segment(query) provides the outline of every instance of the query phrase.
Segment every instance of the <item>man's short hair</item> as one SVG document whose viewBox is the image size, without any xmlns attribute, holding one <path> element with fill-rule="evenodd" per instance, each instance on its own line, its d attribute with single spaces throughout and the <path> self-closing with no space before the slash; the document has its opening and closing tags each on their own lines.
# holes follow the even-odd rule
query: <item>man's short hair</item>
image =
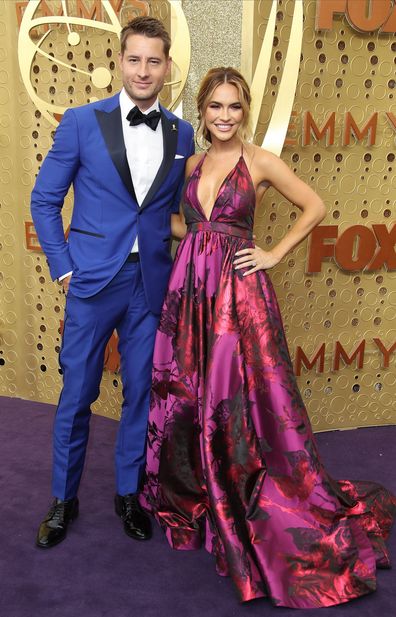
<svg viewBox="0 0 396 617">
<path fill-rule="evenodd" d="M 166 58 L 168 58 L 171 45 L 171 38 L 164 25 L 161 21 L 155 18 L 146 16 L 140 16 L 130 21 L 123 28 L 120 35 L 121 55 L 125 52 L 127 40 L 130 35 L 135 35 L 137 34 L 146 36 L 150 38 L 159 38 L 163 41 L 164 53 Z"/>
</svg>

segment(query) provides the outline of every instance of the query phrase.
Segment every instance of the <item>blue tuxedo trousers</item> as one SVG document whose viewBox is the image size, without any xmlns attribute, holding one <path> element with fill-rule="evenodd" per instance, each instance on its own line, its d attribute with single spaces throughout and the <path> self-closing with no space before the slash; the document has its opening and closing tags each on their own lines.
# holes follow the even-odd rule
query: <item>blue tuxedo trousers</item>
<svg viewBox="0 0 396 617">
<path fill-rule="evenodd" d="M 76 496 L 84 464 L 91 412 L 90 406 L 98 398 L 106 345 L 114 329 L 118 332 L 124 398 L 116 445 L 115 459 L 117 492 L 121 495 L 137 492 L 145 464 L 145 451 L 151 380 L 152 357 L 158 317 L 149 310 L 143 286 L 140 263 L 125 263 L 107 286 L 95 295 L 87 298 L 80 298 L 69 292 L 66 299 L 65 318 L 60 363 L 63 373 L 63 388 L 56 413 L 54 431 L 53 495 L 64 500 Z"/>
</svg>

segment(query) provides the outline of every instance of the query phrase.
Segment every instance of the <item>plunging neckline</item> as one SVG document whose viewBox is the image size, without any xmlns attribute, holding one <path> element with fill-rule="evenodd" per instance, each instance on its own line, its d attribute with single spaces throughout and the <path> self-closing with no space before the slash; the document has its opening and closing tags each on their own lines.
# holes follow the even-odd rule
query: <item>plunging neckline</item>
<svg viewBox="0 0 396 617">
<path fill-rule="evenodd" d="M 198 193 L 199 183 L 201 178 L 202 172 L 202 166 L 207 154 L 205 151 L 204 155 L 198 163 L 196 169 L 198 175 L 196 184 L 195 189 L 196 198 L 197 202 L 206 221 L 210 222 L 214 210 L 217 202 L 227 181 L 231 176 L 234 172 L 239 164 L 242 158 L 244 161 L 243 152 L 241 154 L 233 168 L 227 174 L 219 186 L 210 213 L 209 217 L 207 216 L 199 198 Z M 251 179 L 250 173 L 247 167 L 247 169 L 250 178 Z"/>
</svg>

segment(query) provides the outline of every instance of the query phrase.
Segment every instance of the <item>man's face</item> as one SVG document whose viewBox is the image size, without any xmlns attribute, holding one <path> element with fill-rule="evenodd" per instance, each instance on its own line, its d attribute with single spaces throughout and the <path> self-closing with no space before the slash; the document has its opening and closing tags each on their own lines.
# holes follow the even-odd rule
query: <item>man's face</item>
<svg viewBox="0 0 396 617">
<path fill-rule="evenodd" d="M 165 78 L 170 68 L 171 63 L 171 59 L 165 57 L 163 41 L 159 38 L 151 38 L 138 34 L 133 34 L 128 37 L 126 43 L 126 47 L 123 55 L 119 54 L 119 64 L 122 75 L 123 85 L 127 93 L 134 103 L 143 111 L 149 108 L 155 101 L 164 84 Z"/>
</svg>

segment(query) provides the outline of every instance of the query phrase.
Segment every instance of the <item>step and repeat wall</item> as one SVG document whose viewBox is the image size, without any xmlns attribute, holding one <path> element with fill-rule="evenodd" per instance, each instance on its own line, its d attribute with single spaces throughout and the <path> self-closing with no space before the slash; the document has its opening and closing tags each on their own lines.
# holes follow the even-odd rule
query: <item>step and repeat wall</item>
<svg viewBox="0 0 396 617">
<path fill-rule="evenodd" d="M 53 133 L 65 109 L 103 98 L 121 89 L 117 60 L 119 29 L 135 16 L 149 14 L 163 19 L 172 35 L 173 71 L 160 101 L 196 125 L 195 95 L 201 78 L 212 66 L 231 65 L 240 68 L 250 83 L 253 95 L 252 116 L 255 143 L 280 155 L 296 173 L 322 195 L 328 210 L 327 217 L 312 235 L 271 272 L 283 314 L 285 328 L 301 391 L 315 430 L 323 430 L 395 423 L 396 289 L 395 147 L 396 133 L 395 75 L 396 71 L 396 4 L 394 0 L 41 0 L 22 1 L 0 0 L 0 394 L 56 404 L 62 384 L 57 358 L 61 342 L 64 299 L 59 284 L 52 282 L 32 223 L 29 207 L 30 193 L 40 165 L 51 145 Z M 298 217 L 298 210 L 270 188 L 257 210 L 255 230 L 258 245 L 269 248 L 278 241 Z M 118 419 L 122 390 L 116 332 L 107 347 L 100 397 L 94 406 L 95 412 Z M 71 191 L 64 205 L 64 228 L 67 236 L 73 198 Z"/>
</svg>

